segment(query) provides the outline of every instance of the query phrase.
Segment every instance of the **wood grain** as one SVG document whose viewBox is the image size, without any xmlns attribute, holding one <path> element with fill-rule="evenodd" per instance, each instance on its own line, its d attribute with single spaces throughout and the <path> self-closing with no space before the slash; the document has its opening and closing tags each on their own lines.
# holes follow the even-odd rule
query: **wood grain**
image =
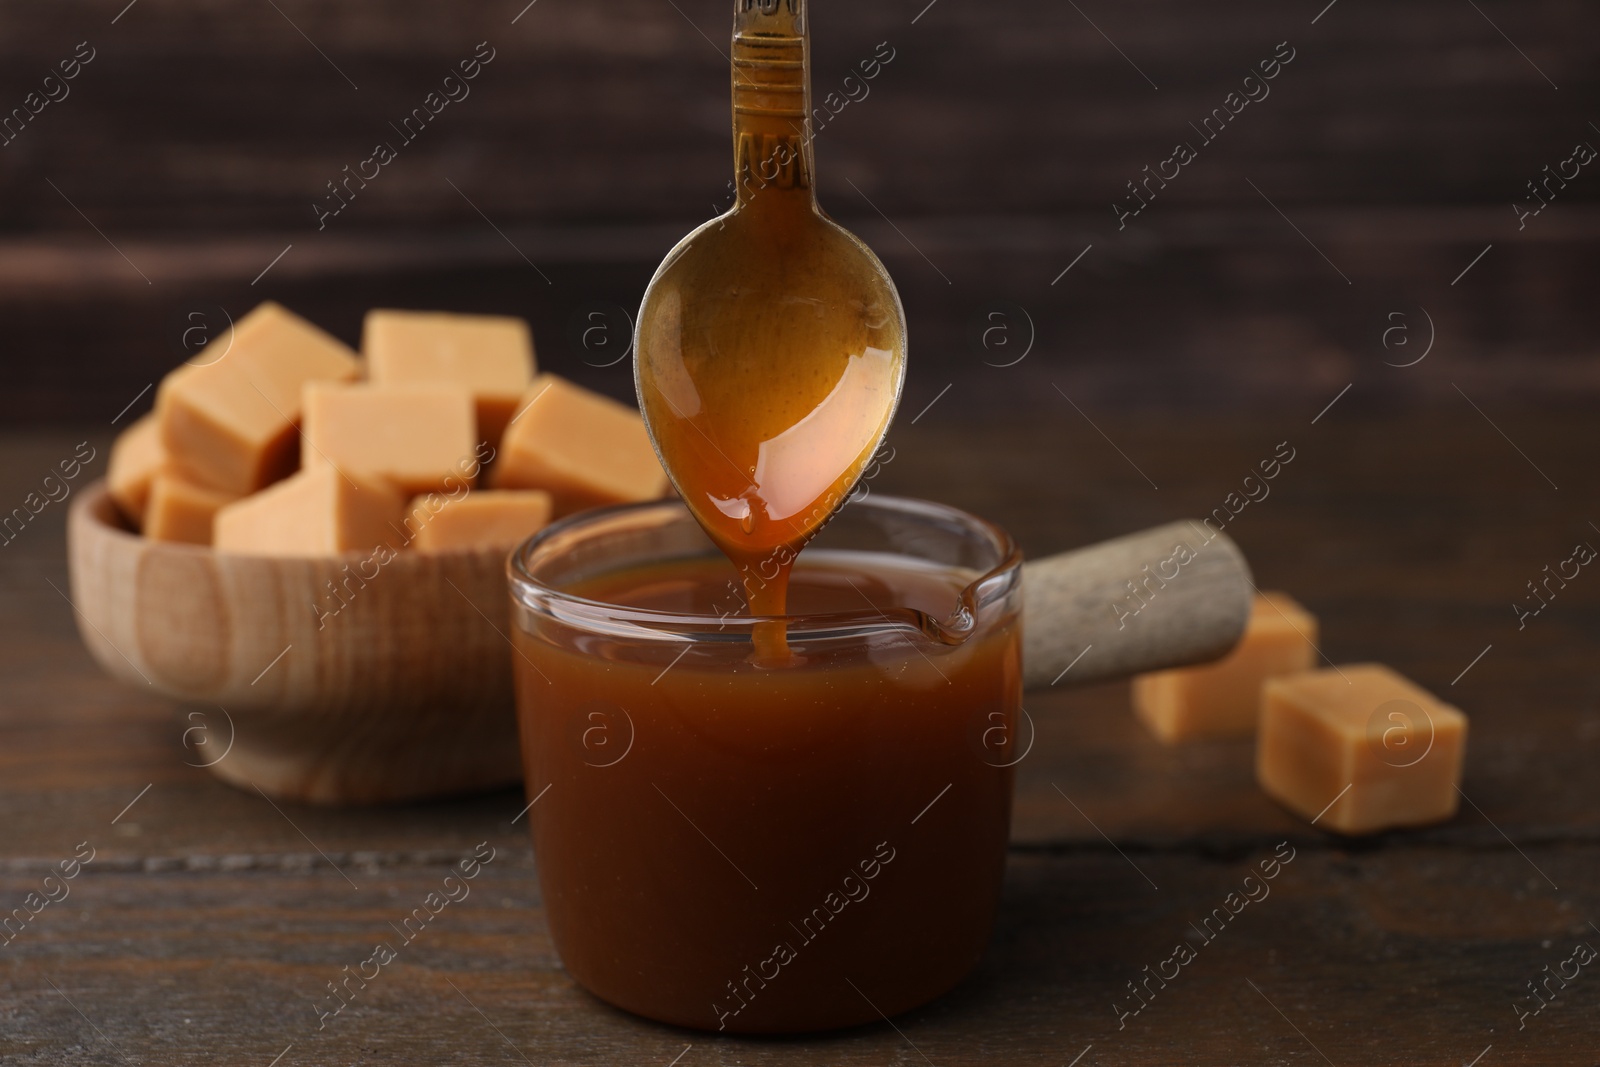
<svg viewBox="0 0 1600 1067">
<path fill-rule="evenodd" d="M 1263 796 L 1252 780 L 1250 742 L 1221 741 L 1171 748 L 1153 742 L 1130 713 L 1124 684 L 1031 693 L 1026 702 L 1038 736 L 1018 769 L 1012 852 L 999 929 L 986 961 L 960 990 L 894 1023 L 934 1064 L 1043 1063 L 1116 1064 L 1324 1063 L 1396 1065 L 1490 1063 L 1589 1066 L 1595 998 L 1583 975 L 1522 1031 L 1512 1005 L 1544 967 L 1566 958 L 1600 908 L 1600 801 L 1591 767 L 1600 756 L 1592 650 L 1600 639 L 1600 586 L 1576 581 L 1520 632 L 1509 599 L 1585 533 L 1600 474 L 1589 417 L 1496 418 L 1512 445 L 1467 404 L 1377 418 L 1340 405 L 1310 425 L 1335 390 L 1298 410 L 1280 406 L 1242 418 L 1104 416 L 1095 423 L 1162 486 L 1154 491 L 1064 400 L 1055 420 L 983 422 L 971 409 L 897 426 L 875 490 L 942 499 L 1000 522 L 1036 557 L 1210 509 L 1285 438 L 1298 450 L 1264 499 L 1227 526 L 1264 588 L 1287 588 L 1319 615 L 1329 658 L 1386 660 L 1472 716 L 1462 815 L 1445 826 L 1350 845 L 1305 826 Z M 106 677 L 84 651 L 65 598 L 64 515 L 52 504 L 0 556 L 0 904 L 15 907 L 80 840 L 100 849 L 63 904 L 50 906 L 0 955 L 0 1054 L 44 1062 L 125 1062 L 94 1027 L 136 1062 L 239 1063 L 310 1063 L 522 1063 L 574 1063 L 655 1062 L 752 1064 L 925 1062 L 886 1024 L 807 1041 L 733 1041 L 659 1028 L 598 1005 L 560 972 L 541 919 L 518 793 L 345 811 L 267 802 L 198 770 L 190 710 Z M 365 997 L 317 1033 L 313 1000 L 482 840 L 502 851 L 458 911 L 453 904 Z M 1298 857 L 1153 1003 L 1119 1030 L 1113 1003 L 1284 839 Z M 16 500 L 87 432 L 0 436 L 0 499 Z M 1552 490 L 1519 449 L 1562 487 Z"/>
<path fill-rule="evenodd" d="M 488 788 L 519 780 L 510 674 L 509 616 L 501 552 L 481 551 L 436 554 L 400 553 L 381 565 L 370 553 L 323 559 L 278 559 L 213 552 L 209 547 L 151 541 L 124 529 L 102 481 L 84 487 L 69 506 L 70 584 L 81 636 L 100 666 L 127 684 L 150 686 L 169 698 L 213 708 L 228 725 L 229 759 L 222 759 L 221 722 L 207 762 L 226 780 L 280 797 L 320 803 L 390 802 Z"/>
<path fill-rule="evenodd" d="M 912 342 L 906 406 L 913 414 L 940 393 L 987 416 L 1046 408 L 1057 385 L 1086 410 L 1251 410 L 1276 401 L 1309 403 L 1403 355 L 1382 345 L 1393 313 L 1432 315 L 1451 376 L 1397 375 L 1381 399 L 1354 393 L 1352 406 L 1455 403 L 1452 380 L 1474 397 L 1490 389 L 1523 410 L 1593 401 L 1600 389 L 1591 343 L 1600 321 L 1590 282 L 1600 264 L 1600 182 L 1580 177 L 1523 229 L 1510 206 L 1589 129 L 1600 45 L 1594 10 L 1570 0 L 1537 0 L 1506 11 L 1434 0 L 1404 6 L 1338 3 L 1324 15 L 1252 0 L 1200 7 L 1162 0 L 1125 13 L 1029 0 L 1003 8 L 940 1 L 875 4 L 819 3 L 814 24 L 817 91 L 829 93 L 883 40 L 898 50 L 865 99 L 844 109 L 816 138 L 821 203 L 883 257 L 904 297 Z M 12 353 L 0 422 L 109 419 L 185 355 L 177 345 L 190 313 L 277 298 L 354 344 L 363 311 L 375 304 L 523 314 L 532 320 L 545 366 L 624 397 L 632 384 L 588 362 L 571 326 L 596 301 L 633 313 L 654 267 L 678 238 L 726 204 L 729 165 L 725 1 L 535 4 L 490 0 L 374 5 L 297 0 L 241 7 L 218 0 L 142 0 L 115 23 L 82 5 L 22 0 L 0 13 L 0 108 L 13 106 L 87 37 L 100 55 L 0 156 L 8 223 L 0 229 L 0 311 Z M 318 230 L 312 201 L 483 39 L 499 50 L 467 100 L 452 105 L 326 228 Z M 1251 107 L 1134 221 L 1119 230 L 1110 205 L 1283 39 L 1298 50 L 1267 99 Z M 972 336 L 996 300 L 1024 308 L 1037 328 L 1033 355 L 1005 375 Z M 1451 282 L 1491 243 L 1495 248 L 1456 285 Z"/>
<path fill-rule="evenodd" d="M 385 138 L 400 146 L 400 157 L 362 190 L 327 230 L 482 224 L 447 178 L 500 223 L 704 218 L 729 181 L 728 6 L 723 0 L 616 0 L 603 6 L 538 4 L 512 23 L 525 4 L 472 0 L 444 8 L 419 0 L 376 6 L 312 0 L 240 8 L 223 0 L 144 0 L 115 24 L 80 5 L 24 0 L 6 7 L 2 98 L 12 107 L 85 38 L 99 51 L 62 103 L 49 105 L 7 149 L 4 193 L 30 228 L 77 233 L 83 221 L 46 182 L 47 175 L 109 234 L 282 230 L 317 236 L 312 203 Z M 822 101 L 886 40 L 896 56 L 816 137 L 819 171 L 829 197 L 853 197 L 846 176 L 895 217 L 1044 213 L 1090 208 L 1110 222 L 1110 204 L 1183 139 L 1203 152 L 1153 207 L 1256 203 L 1245 174 L 1287 209 L 1312 204 L 1488 204 L 1514 224 L 1509 200 L 1587 133 L 1580 101 L 1593 95 L 1599 70 L 1593 12 L 1568 0 L 1536 0 L 1493 20 L 1444 0 L 1393 8 L 1345 4 L 1325 15 L 1249 0 L 1202 9 L 1169 0 L 1127 14 L 1027 0 L 1005 8 L 939 3 L 916 3 L 818 4 L 812 18 L 816 95 Z M 483 41 L 496 51 L 463 101 L 450 104 L 408 145 L 391 128 Z M 1192 129 L 1286 39 L 1296 56 L 1212 146 Z M 1562 194 L 1593 203 L 1599 192 L 1575 184 Z"/>
<path fill-rule="evenodd" d="M 268 1064 L 416 1063 L 670 1063 L 727 1065 L 1040 1064 L 1149 1065 L 1325 1063 L 1463 1065 L 1491 1047 L 1495 1062 L 1544 1066 L 1592 1062 L 1594 995 L 1581 978 L 1520 1032 L 1513 1005 L 1529 981 L 1596 936 L 1579 914 L 1530 884 L 1528 864 L 1513 851 L 1417 850 L 1356 854 L 1300 843 L 1263 900 L 1248 905 L 1207 942 L 1189 926 L 1209 916 L 1278 845 L 1267 839 L 1226 858 L 1132 853 L 1130 863 L 1109 850 L 1013 855 L 998 931 L 979 970 L 952 994 L 894 1021 L 805 1039 L 746 1039 L 676 1030 L 626 1015 L 595 1000 L 564 976 L 540 918 L 537 884 L 527 852 L 502 847 L 463 902 L 448 906 L 407 946 L 391 927 L 441 884 L 448 865 L 348 870 L 355 888 L 333 870 L 96 872 L 91 863 L 62 904 L 49 906 L 11 946 L 3 997 L 9 1023 L 0 1047 L 23 1062 Z M 320 1030 L 318 1008 L 333 1003 L 328 988 L 386 940 L 400 956 Z M 1177 942 L 1193 946 L 1197 957 L 1119 1029 L 1119 1010 L 1138 1003 L 1126 987 L 1172 955 Z M 1593 884 L 1600 871 L 1593 849 L 1536 848 L 1531 857 L 1571 884 Z M 27 891 L 38 878 L 5 876 L 0 887 L 9 899 Z M 115 946 L 114 953 L 84 953 L 84 944 Z"/>
</svg>

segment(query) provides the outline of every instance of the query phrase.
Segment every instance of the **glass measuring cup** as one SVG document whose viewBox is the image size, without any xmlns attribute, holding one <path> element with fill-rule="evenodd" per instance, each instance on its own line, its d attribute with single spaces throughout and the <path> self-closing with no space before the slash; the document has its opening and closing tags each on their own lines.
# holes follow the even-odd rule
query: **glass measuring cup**
<svg viewBox="0 0 1600 1067">
<path fill-rule="evenodd" d="M 1021 692 L 1021 553 L 1003 530 L 951 507 L 874 495 L 846 507 L 800 559 L 786 625 L 796 661 L 776 669 L 752 663 L 757 618 L 738 613 L 742 592 L 736 573 L 678 500 L 626 506 L 577 515 L 532 537 L 510 560 L 519 721 L 535 851 L 551 935 L 571 976 L 603 999 L 644 1016 L 709 1031 L 788 1032 L 851 1026 L 908 1010 L 951 988 L 978 961 L 989 936 L 1004 869 Z"/>
</svg>

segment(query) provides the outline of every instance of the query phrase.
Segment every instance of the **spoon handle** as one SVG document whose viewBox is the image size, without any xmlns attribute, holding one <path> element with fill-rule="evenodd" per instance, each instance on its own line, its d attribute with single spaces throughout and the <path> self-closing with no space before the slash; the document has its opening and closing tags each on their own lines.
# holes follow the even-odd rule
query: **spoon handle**
<svg viewBox="0 0 1600 1067">
<path fill-rule="evenodd" d="M 1230 538 L 1193 520 L 1184 520 L 1024 564 L 1024 685 L 1029 688 L 1095 682 L 1216 659 L 1227 653 L 1241 638 L 1250 613 L 1254 586 L 1246 559 Z"/>
<path fill-rule="evenodd" d="M 778 212 L 806 213 L 813 207 L 809 41 L 805 0 L 735 0 L 734 30 L 730 50 L 732 85 L 735 184 L 740 205 L 747 206 L 766 190 L 781 190 L 761 199 L 764 206 L 777 205 Z"/>
</svg>

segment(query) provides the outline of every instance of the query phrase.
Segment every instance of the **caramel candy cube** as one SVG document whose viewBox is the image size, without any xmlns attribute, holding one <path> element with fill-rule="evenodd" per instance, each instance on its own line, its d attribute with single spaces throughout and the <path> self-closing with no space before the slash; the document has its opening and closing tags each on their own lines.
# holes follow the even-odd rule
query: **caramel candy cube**
<svg viewBox="0 0 1600 1067">
<path fill-rule="evenodd" d="M 173 471 L 164 471 L 157 474 L 152 481 L 143 522 L 143 534 L 152 540 L 182 542 L 204 545 L 212 544 L 214 517 L 219 510 L 239 499 L 238 495 L 223 492 L 196 484 Z"/>
<path fill-rule="evenodd" d="M 407 495 L 473 486 L 480 466 L 471 394 L 459 386 L 377 386 L 361 384 L 309 383 L 305 392 L 303 467 L 330 465 L 349 474 L 387 480 Z"/>
<path fill-rule="evenodd" d="M 168 461 L 162 441 L 159 421 L 154 414 L 147 414 L 133 423 L 118 435 L 111 450 L 107 477 L 108 491 L 125 516 L 136 525 L 141 524 L 154 477 Z"/>
<path fill-rule="evenodd" d="M 1159 740 L 1170 743 L 1203 737 L 1247 736 L 1255 732 L 1260 708 L 1262 683 L 1268 678 L 1310 669 L 1316 664 L 1317 619 L 1285 593 L 1275 592 L 1256 595 L 1243 637 L 1231 653 L 1215 663 L 1136 676 L 1132 684 L 1133 705 L 1139 717 Z"/>
<path fill-rule="evenodd" d="M 554 375 L 544 374 L 536 378 L 505 432 L 494 475 L 495 487 L 541 489 L 551 493 L 557 516 L 592 506 L 656 499 L 665 493 L 668 483 L 638 411 Z"/>
<path fill-rule="evenodd" d="M 220 551 L 262 556 L 297 557 L 322 557 L 386 547 L 391 553 L 403 537 L 400 525 L 404 514 L 405 498 L 389 484 L 340 472 L 329 465 L 301 472 L 262 491 L 220 509 L 214 521 L 214 546 Z"/>
<path fill-rule="evenodd" d="M 1467 729 L 1467 716 L 1383 665 L 1367 664 L 1284 676 L 1266 681 L 1257 750 L 1257 779 L 1265 791 L 1294 812 L 1322 827 L 1349 835 L 1366 834 L 1393 827 L 1419 826 L 1447 820 L 1456 814 Z"/>
<path fill-rule="evenodd" d="M 355 379 L 361 367 L 350 348 L 275 303 L 267 302 L 250 312 L 203 350 L 207 363 L 182 365 L 165 377 L 157 393 L 157 408 L 163 441 L 171 463 L 192 480 L 232 494 L 251 493 L 292 472 L 297 465 L 296 425 L 300 417 L 302 389 L 310 381 Z"/>
<path fill-rule="evenodd" d="M 548 493 L 535 490 L 487 490 L 467 493 L 453 498 L 438 494 L 421 495 L 412 502 L 408 524 L 413 537 L 410 547 L 424 553 L 478 549 L 509 550 L 549 523 L 553 503 Z"/>
<path fill-rule="evenodd" d="M 536 367 L 533 343 L 526 321 L 514 317 L 389 310 L 372 310 L 365 317 L 362 346 L 368 365 L 369 380 L 378 385 L 446 385 L 467 388 L 475 402 L 479 439 L 496 444 L 530 384 Z"/>
</svg>

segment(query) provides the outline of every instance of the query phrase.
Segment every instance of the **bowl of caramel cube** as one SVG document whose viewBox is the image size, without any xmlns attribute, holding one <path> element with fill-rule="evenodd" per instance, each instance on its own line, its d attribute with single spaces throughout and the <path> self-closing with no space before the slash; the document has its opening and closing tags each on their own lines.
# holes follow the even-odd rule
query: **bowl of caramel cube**
<svg viewBox="0 0 1600 1067">
<path fill-rule="evenodd" d="M 636 410 L 537 368 L 530 330 L 521 318 L 375 309 L 366 316 L 360 354 L 277 303 L 257 307 L 160 382 L 153 411 L 124 430 L 113 446 L 108 475 L 75 500 L 68 527 L 70 578 L 80 632 L 91 654 L 110 674 L 206 712 L 213 745 L 206 765 L 223 780 L 283 798 L 328 804 L 394 802 L 505 786 L 519 780 L 504 558 L 516 545 L 554 519 L 588 507 L 660 498 L 669 486 Z M 232 729 L 215 730 L 219 709 Z"/>
</svg>

